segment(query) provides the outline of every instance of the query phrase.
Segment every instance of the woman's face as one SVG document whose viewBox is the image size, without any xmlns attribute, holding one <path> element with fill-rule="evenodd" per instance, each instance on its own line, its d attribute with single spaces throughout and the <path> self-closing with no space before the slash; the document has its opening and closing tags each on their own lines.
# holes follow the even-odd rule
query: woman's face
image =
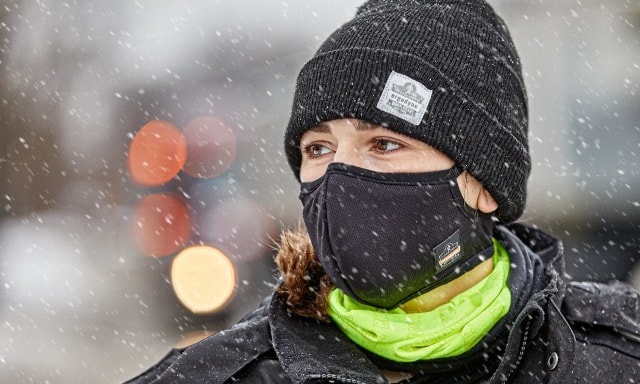
<svg viewBox="0 0 640 384">
<path fill-rule="evenodd" d="M 454 165 L 454 161 L 443 153 L 423 142 L 394 132 L 385 128 L 354 119 L 341 119 L 330 121 L 308 130 L 302 135 L 300 147 L 302 154 L 300 177 L 302 182 L 314 181 L 324 175 L 329 164 L 335 162 L 348 164 L 378 172 L 397 173 L 407 173 L 430 172 L 449 169 Z M 457 179 L 463 196 L 468 205 L 478 210 L 478 199 L 483 191 L 482 185 L 468 173 L 464 172 Z"/>
</svg>

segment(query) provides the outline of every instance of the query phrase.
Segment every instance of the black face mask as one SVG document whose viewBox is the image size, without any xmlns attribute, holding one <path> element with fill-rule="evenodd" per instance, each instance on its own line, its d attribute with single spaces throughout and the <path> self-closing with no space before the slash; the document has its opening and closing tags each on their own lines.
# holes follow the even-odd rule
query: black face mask
<svg viewBox="0 0 640 384">
<path fill-rule="evenodd" d="M 332 282 L 345 293 L 362 303 L 389 310 L 465 273 L 493 254 L 491 216 L 469 208 L 465 204 L 456 181 L 461 170 L 454 168 L 443 171 L 424 173 L 380 173 L 341 163 L 331 163 L 323 177 L 311 183 L 302 183 L 300 198 L 303 204 L 303 217 L 313 245 L 321 264 Z"/>
</svg>

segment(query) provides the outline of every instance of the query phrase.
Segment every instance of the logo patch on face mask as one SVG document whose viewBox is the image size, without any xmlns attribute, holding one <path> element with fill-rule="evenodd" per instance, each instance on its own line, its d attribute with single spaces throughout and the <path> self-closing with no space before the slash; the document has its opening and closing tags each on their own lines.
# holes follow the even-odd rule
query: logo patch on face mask
<svg viewBox="0 0 640 384">
<path fill-rule="evenodd" d="M 437 272 L 441 271 L 458 260 L 461 255 L 461 247 L 459 230 L 456 230 L 452 235 L 443 242 L 436 246 L 433 250 L 433 255 L 435 256 L 436 266 Z"/>
<path fill-rule="evenodd" d="M 387 81 L 382 94 L 377 104 L 377 108 L 404 120 L 414 125 L 419 125 L 426 112 L 432 91 L 419 82 L 405 75 L 392 71 Z"/>
</svg>

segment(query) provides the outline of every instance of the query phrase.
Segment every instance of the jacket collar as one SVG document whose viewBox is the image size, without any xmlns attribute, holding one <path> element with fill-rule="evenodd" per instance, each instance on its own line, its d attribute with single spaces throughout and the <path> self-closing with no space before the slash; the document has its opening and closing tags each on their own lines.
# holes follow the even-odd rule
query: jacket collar
<svg viewBox="0 0 640 384">
<path fill-rule="evenodd" d="M 337 383 L 387 383 L 382 373 L 366 356 L 358 347 L 354 344 L 334 325 L 309 318 L 293 315 L 287 310 L 286 305 L 276 292 L 271 301 L 268 313 L 273 345 L 282 366 L 294 383 L 305 383 L 322 382 L 332 380 Z"/>
<path fill-rule="evenodd" d="M 530 347 L 533 338 L 539 337 L 538 332 L 546 321 L 548 330 L 544 341 L 539 345 L 547 347 L 545 353 L 552 351 L 557 354 L 557 359 L 560 363 L 555 371 L 555 375 L 561 375 L 566 372 L 573 359 L 575 339 L 569 326 L 559 310 L 564 294 L 564 270 L 563 247 L 560 241 L 539 230 L 519 224 L 513 224 L 503 227 L 498 227 L 499 239 L 513 248 L 509 252 L 518 251 L 534 253 L 540 258 L 544 266 L 543 287 L 533 293 L 518 316 L 510 332 L 504 354 L 498 369 L 496 369 L 488 383 L 508 381 L 520 367 L 524 350 Z M 557 382 L 563 382 L 560 377 Z"/>
<path fill-rule="evenodd" d="M 565 267 L 563 254 L 564 248 L 561 241 L 540 230 L 518 223 L 514 223 L 507 226 L 499 226 L 498 231 L 503 238 L 505 242 L 519 248 L 521 252 L 531 252 L 537 255 L 541 259 L 544 266 L 545 289 L 543 290 L 544 296 L 553 298 L 556 305 L 560 306 L 564 296 L 564 285 Z"/>
</svg>

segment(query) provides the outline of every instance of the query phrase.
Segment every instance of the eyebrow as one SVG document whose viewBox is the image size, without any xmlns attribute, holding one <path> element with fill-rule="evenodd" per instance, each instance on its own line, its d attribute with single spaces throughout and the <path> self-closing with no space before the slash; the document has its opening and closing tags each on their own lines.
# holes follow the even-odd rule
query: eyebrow
<svg viewBox="0 0 640 384">
<path fill-rule="evenodd" d="M 369 123 L 365 121 L 360 120 L 356 120 L 355 127 L 356 131 L 365 131 L 373 129 L 377 127 L 375 124 Z M 329 123 L 325 122 L 317 126 L 308 129 L 312 131 L 320 133 L 330 133 Z"/>
<path fill-rule="evenodd" d="M 321 125 L 315 126 L 308 129 L 308 131 L 311 131 L 321 133 L 328 133 L 330 132 L 330 128 L 329 127 L 326 123 L 322 123 Z"/>
</svg>

